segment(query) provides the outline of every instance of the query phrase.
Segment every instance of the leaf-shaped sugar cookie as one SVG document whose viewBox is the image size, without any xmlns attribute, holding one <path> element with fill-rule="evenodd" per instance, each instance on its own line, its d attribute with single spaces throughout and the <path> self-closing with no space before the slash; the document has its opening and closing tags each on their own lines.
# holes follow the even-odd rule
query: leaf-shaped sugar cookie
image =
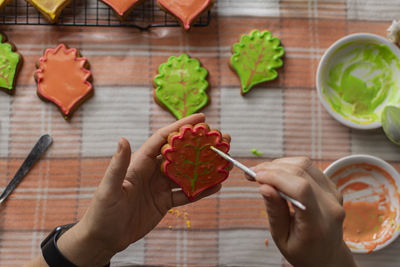
<svg viewBox="0 0 400 267">
<path fill-rule="evenodd" d="M 183 54 L 178 57 L 173 56 L 169 58 L 167 62 L 160 65 L 159 69 L 159 73 L 154 79 L 153 84 L 156 89 L 154 91 L 154 98 L 157 103 L 166 108 L 178 119 L 191 115 L 199 110 L 207 104 L 208 98 L 206 91 L 208 87 L 208 83 L 206 79 L 208 73 L 206 69 L 200 66 L 200 62 L 198 60 L 190 58 L 187 54 Z"/>
<path fill-rule="evenodd" d="M 62 11 L 65 7 L 71 3 L 71 0 L 25 0 L 28 2 L 32 5 L 51 23 L 55 23 L 60 15 Z"/>
<path fill-rule="evenodd" d="M 137 6 L 144 2 L 144 0 L 100 0 L 103 2 L 113 9 L 117 16 L 122 20 L 123 20 L 126 15 L 133 9 Z"/>
<path fill-rule="evenodd" d="M 270 32 L 266 31 L 262 32 L 255 30 L 248 35 L 242 35 L 240 42 L 233 45 L 232 51 L 233 55 L 231 58 L 230 63 L 231 68 L 236 72 L 239 77 L 241 84 L 241 92 L 243 95 L 249 91 L 254 85 L 275 79 L 279 75 L 275 69 L 281 67 L 283 64 L 281 58 L 284 54 L 284 50 L 282 46 L 280 46 L 280 41 L 277 37 L 272 37 Z"/>
<path fill-rule="evenodd" d="M 1 9 L 6 6 L 9 1 L 10 3 L 10 0 L 0 0 L 0 9 Z"/>
<path fill-rule="evenodd" d="M 6 92 L 12 94 L 14 91 L 15 82 L 22 62 L 22 57 L 19 53 L 15 52 L 15 49 L 13 45 L 7 42 L 7 38 L 5 34 L 0 33 L 0 88 Z"/>
<path fill-rule="evenodd" d="M 38 86 L 37 92 L 38 96 L 44 100 L 52 102 L 58 106 L 64 116 L 65 119 L 69 119 L 73 112 L 83 102 L 92 95 L 93 89 L 89 79 L 91 79 L 91 73 L 88 69 L 88 64 L 85 57 L 80 57 L 79 53 L 75 48 L 68 49 L 64 44 L 60 44 L 56 49 L 46 49 L 43 57 L 39 59 L 38 69 L 35 74 L 35 78 L 37 82 Z"/>
<path fill-rule="evenodd" d="M 223 138 L 221 133 L 217 130 L 211 130 L 207 124 L 201 123 L 194 126 L 187 125 L 180 128 L 179 132 L 171 133 L 168 138 L 168 144 L 164 145 L 162 149 L 162 153 L 164 160 L 161 167 L 163 172 L 171 179 L 180 186 L 187 197 L 192 200 L 199 194 L 205 190 L 214 186 L 224 181 L 228 177 L 229 173 L 227 169 L 229 162 L 210 149 L 211 145 L 226 153 L 229 151 L 229 142 Z"/>
<path fill-rule="evenodd" d="M 214 4 L 214 0 L 157 0 L 158 5 L 161 9 L 177 18 L 179 23 L 183 26 L 185 30 L 189 30 L 194 22 L 199 17 L 205 12 L 212 8 L 213 4 Z"/>
</svg>

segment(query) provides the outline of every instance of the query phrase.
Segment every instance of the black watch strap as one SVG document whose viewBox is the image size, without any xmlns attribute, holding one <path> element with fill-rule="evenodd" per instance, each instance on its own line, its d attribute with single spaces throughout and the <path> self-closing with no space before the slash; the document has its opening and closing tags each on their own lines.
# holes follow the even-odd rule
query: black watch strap
<svg viewBox="0 0 400 267">
<path fill-rule="evenodd" d="M 54 229 L 46 238 L 41 244 L 42 254 L 47 264 L 51 267 L 78 267 L 69 261 L 66 257 L 62 255 L 57 246 L 57 241 L 60 236 L 66 231 L 71 228 L 75 224 L 69 224 L 67 225 L 59 226 Z"/>
<path fill-rule="evenodd" d="M 57 241 L 60 236 L 70 228 L 76 224 L 70 224 L 56 227 L 42 242 L 41 245 L 42 254 L 47 264 L 51 267 L 78 267 L 67 259 L 59 250 L 57 245 Z M 111 266 L 108 264 L 103 267 Z"/>
</svg>

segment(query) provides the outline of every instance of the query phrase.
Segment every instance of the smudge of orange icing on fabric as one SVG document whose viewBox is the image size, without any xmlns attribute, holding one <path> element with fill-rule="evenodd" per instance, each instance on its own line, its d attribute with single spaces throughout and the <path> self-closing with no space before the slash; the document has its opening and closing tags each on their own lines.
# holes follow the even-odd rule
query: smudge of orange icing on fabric
<svg viewBox="0 0 400 267">
<path fill-rule="evenodd" d="M 374 189 L 370 184 L 355 180 L 362 177 L 374 179 L 372 171 L 380 172 L 385 177 L 387 182 L 396 189 L 397 197 L 400 202 L 400 197 L 399 192 L 394 180 L 388 172 L 377 166 L 365 163 L 361 163 L 344 167 L 335 172 L 332 176 L 332 178 L 341 174 L 350 168 L 357 167 L 363 169 L 363 171 L 352 172 L 343 177 L 336 182 L 337 187 L 344 187 L 339 191 L 343 194 L 355 192 L 359 192 L 365 190 L 369 190 L 373 193 L 363 195 L 363 199 L 355 199 L 350 201 L 346 201 L 343 206 L 346 211 L 346 217 L 343 224 L 344 236 L 344 240 L 356 243 L 361 242 L 370 253 L 377 245 L 382 244 L 391 238 L 395 230 L 394 220 L 397 210 L 392 208 L 392 204 L 389 195 L 388 189 L 383 183 Z M 366 197 L 368 198 L 372 197 L 375 201 L 364 201 Z"/>
</svg>

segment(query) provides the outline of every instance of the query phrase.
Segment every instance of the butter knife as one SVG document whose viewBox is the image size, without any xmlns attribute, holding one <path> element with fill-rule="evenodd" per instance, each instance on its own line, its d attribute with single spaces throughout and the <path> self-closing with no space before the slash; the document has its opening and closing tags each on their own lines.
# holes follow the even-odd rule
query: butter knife
<svg viewBox="0 0 400 267">
<path fill-rule="evenodd" d="M 51 136 L 47 134 L 41 136 L 29 154 L 20 167 L 16 173 L 14 177 L 9 183 L 0 196 L 0 205 L 8 197 L 29 171 L 51 144 L 52 140 Z"/>
</svg>

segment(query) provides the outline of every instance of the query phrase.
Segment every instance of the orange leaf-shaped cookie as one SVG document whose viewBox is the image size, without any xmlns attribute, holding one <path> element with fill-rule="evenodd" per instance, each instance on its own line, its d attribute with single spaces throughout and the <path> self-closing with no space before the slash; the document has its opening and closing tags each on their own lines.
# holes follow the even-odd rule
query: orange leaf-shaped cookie
<svg viewBox="0 0 400 267">
<path fill-rule="evenodd" d="M 227 169 L 229 162 L 221 157 L 209 148 L 213 146 L 226 153 L 229 151 L 229 142 L 223 138 L 221 133 L 217 130 L 211 130 L 206 123 L 200 123 L 194 126 L 187 125 L 180 128 L 179 132 L 171 133 L 168 138 L 168 144 L 164 145 L 162 149 L 162 154 L 165 158 L 161 168 L 166 175 L 181 187 L 188 198 L 192 200 L 203 191 L 220 183 L 227 179 L 229 173 Z"/>
<path fill-rule="evenodd" d="M 214 0 L 157 0 L 158 5 L 161 9 L 177 18 L 179 22 L 185 29 L 185 30 L 189 30 L 194 22 L 198 18 L 205 12 L 211 9 L 214 3 Z"/>
<path fill-rule="evenodd" d="M 144 0 L 100 0 L 103 2 L 113 9 L 116 14 L 121 20 L 133 9 L 137 6 L 144 2 Z"/>
<path fill-rule="evenodd" d="M 80 57 L 79 53 L 75 48 L 68 49 L 64 44 L 60 44 L 56 49 L 46 49 L 43 57 L 39 61 L 37 70 L 35 76 L 38 86 L 37 93 L 39 97 L 46 101 L 50 101 L 57 105 L 66 119 L 68 119 L 80 104 L 93 94 L 93 89 L 89 80 L 91 77 L 91 73 L 88 69 L 88 64 L 85 57 Z"/>
</svg>

